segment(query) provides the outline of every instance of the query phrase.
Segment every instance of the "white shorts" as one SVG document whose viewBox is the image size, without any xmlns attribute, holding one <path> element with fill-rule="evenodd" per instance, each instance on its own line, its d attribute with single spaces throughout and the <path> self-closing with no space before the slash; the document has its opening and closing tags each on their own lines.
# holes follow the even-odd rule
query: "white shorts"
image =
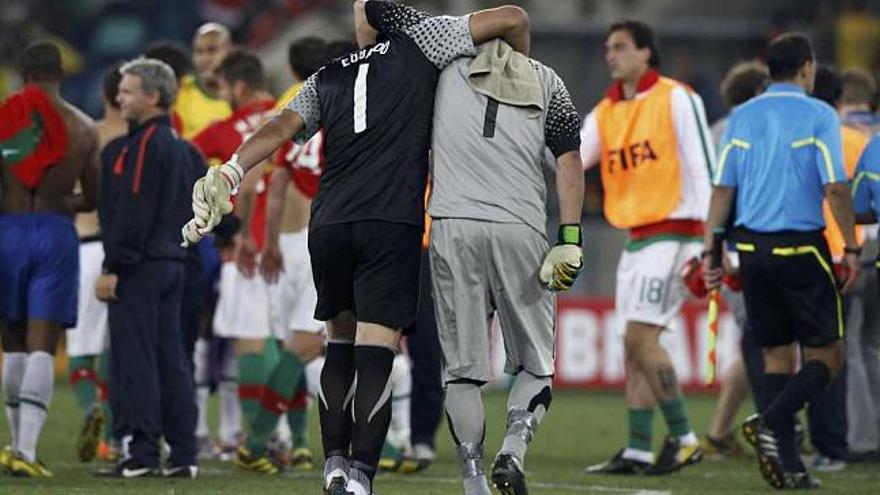
<svg viewBox="0 0 880 495">
<path fill-rule="evenodd" d="M 269 286 L 258 274 L 249 279 L 240 273 L 234 262 L 224 262 L 221 268 L 219 287 L 219 296 L 214 316 L 213 324 L 215 335 L 220 337 L 246 339 L 265 339 L 271 335 L 269 321 Z"/>
<path fill-rule="evenodd" d="M 700 256 L 702 243 L 695 241 L 658 241 L 646 245 L 635 251 L 624 251 L 621 256 L 617 271 L 615 307 L 620 322 L 634 321 L 666 327 L 678 314 L 689 293 L 682 280 L 681 269 L 690 258 Z M 625 324 L 621 324 L 618 329 L 621 336 L 625 331 Z"/>
<path fill-rule="evenodd" d="M 277 283 L 270 286 L 270 302 L 269 306 L 270 324 L 273 335 L 282 341 L 291 331 L 302 331 L 312 333 L 321 333 L 324 329 L 324 323 L 313 318 L 317 300 L 317 294 L 314 283 L 309 255 L 307 230 L 294 233 L 281 233 L 279 242 L 284 261 L 284 269 Z"/>
<path fill-rule="evenodd" d="M 79 294 L 77 315 L 77 326 L 66 331 L 66 351 L 70 357 L 100 355 L 107 346 L 108 326 L 108 311 L 107 304 L 98 300 L 95 294 L 96 282 L 102 272 L 102 265 L 104 257 L 103 247 L 101 241 L 82 242 L 79 251 L 80 262 L 79 281 Z"/>
</svg>

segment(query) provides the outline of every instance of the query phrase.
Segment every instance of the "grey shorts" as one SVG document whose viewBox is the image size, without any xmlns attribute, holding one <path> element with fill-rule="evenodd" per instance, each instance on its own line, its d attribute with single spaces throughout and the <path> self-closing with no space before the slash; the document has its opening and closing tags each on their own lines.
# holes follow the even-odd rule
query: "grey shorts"
<svg viewBox="0 0 880 495">
<path fill-rule="evenodd" d="M 537 272 L 549 247 L 544 237 L 525 224 L 501 223 L 462 219 L 434 219 L 431 228 L 430 261 L 438 330 L 445 361 L 445 381 L 468 379 L 488 382 L 492 379 L 490 329 L 493 315 L 497 312 L 506 355 L 505 373 L 515 374 L 523 370 L 537 376 L 551 376 L 554 372 L 555 342 L 555 296 L 542 288 Z"/>
</svg>

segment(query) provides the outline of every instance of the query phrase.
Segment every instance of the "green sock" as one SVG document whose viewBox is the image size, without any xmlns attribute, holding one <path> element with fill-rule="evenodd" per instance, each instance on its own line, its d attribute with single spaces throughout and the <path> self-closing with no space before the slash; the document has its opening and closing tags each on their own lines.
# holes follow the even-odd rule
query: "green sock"
<svg viewBox="0 0 880 495">
<path fill-rule="evenodd" d="M 98 395 L 97 382 L 97 376 L 94 368 L 95 356 L 78 356 L 70 358 L 68 365 L 70 381 L 77 403 L 82 411 L 86 414 L 90 412 L 97 402 Z"/>
<path fill-rule="evenodd" d="M 259 401 L 262 394 L 262 388 L 265 381 L 265 353 L 247 353 L 239 355 L 239 394 L 242 413 L 245 425 L 249 425 L 253 424 L 254 418 L 259 406 Z"/>
<path fill-rule="evenodd" d="M 659 403 L 667 424 L 670 434 L 676 437 L 681 437 L 691 432 L 683 398 L 680 396 L 674 399 Z"/>
<path fill-rule="evenodd" d="M 629 431 L 628 448 L 635 449 L 648 452 L 652 452 L 652 432 L 654 409 L 638 409 L 628 408 Z"/>
<path fill-rule="evenodd" d="M 308 423 L 308 411 L 307 386 L 304 374 L 300 379 L 299 384 L 294 394 L 293 402 L 290 409 L 287 413 L 287 419 L 292 435 L 292 444 L 294 449 L 303 448 L 309 448 Z"/>
<path fill-rule="evenodd" d="M 298 384 L 304 368 L 300 360 L 292 353 L 284 351 L 273 370 L 265 387 L 251 426 L 251 431 L 247 441 L 247 448 L 256 456 L 265 454 L 267 442 L 278 424 L 278 419 L 289 407 L 291 397 Z"/>
<path fill-rule="evenodd" d="M 109 367 L 110 355 L 109 350 L 105 350 L 99 357 L 98 364 L 98 377 L 100 381 L 102 393 L 101 395 L 102 407 L 104 415 L 104 422 L 103 439 L 109 442 L 113 437 L 113 421 L 112 410 L 110 406 L 109 389 Z"/>
</svg>

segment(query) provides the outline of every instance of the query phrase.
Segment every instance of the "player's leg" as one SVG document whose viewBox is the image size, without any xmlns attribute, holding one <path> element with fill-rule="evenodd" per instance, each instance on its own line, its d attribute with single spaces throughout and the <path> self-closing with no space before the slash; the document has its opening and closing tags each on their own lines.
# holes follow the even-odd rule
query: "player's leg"
<svg viewBox="0 0 880 495">
<path fill-rule="evenodd" d="M 16 324 L 0 323 L 0 337 L 2 337 L 3 355 L 2 381 L 5 398 L 5 411 L 10 433 L 10 445 L 4 448 L 0 456 L 0 466 L 8 466 L 13 452 L 17 449 L 20 426 L 20 403 L 19 399 L 21 386 L 27 363 L 26 325 Z"/>
<path fill-rule="evenodd" d="M 482 223 L 465 220 L 435 219 L 431 227 L 431 244 L 429 250 L 432 286 L 439 339 L 445 364 L 444 380 L 446 384 L 446 411 L 451 435 L 456 445 L 460 470 L 466 495 L 486 495 L 490 493 L 483 462 L 484 456 L 485 416 L 481 399 L 481 387 L 492 378 L 489 365 L 490 349 L 490 321 L 494 309 L 490 303 L 487 267 L 480 256 L 487 234 Z"/>
<path fill-rule="evenodd" d="M 40 434 L 45 423 L 54 388 L 54 356 L 60 338 L 65 328 L 74 326 L 77 318 L 77 287 L 79 276 L 79 241 L 71 220 L 66 217 L 54 215 L 36 217 L 38 228 L 33 233 L 38 238 L 34 246 L 34 259 L 28 284 L 27 305 L 27 361 L 19 392 L 20 412 L 17 462 L 13 461 L 12 472 L 27 476 L 52 476 L 38 463 L 36 449 Z"/>
<path fill-rule="evenodd" d="M 352 243 L 351 224 L 341 224 L 326 227 L 310 232 L 308 239 L 309 253 L 317 299 L 314 318 L 326 322 L 327 339 L 324 365 L 321 369 L 318 391 L 318 405 L 321 428 L 321 437 L 325 459 L 323 488 L 325 493 L 331 495 L 345 495 L 349 472 L 352 432 L 352 418 L 351 405 L 355 372 L 355 349 L 356 325 L 354 293 L 354 265 L 355 257 Z"/>
<path fill-rule="evenodd" d="M 104 419 L 104 427 L 97 451 L 97 458 L 102 461 L 109 462 L 116 462 L 118 453 L 118 443 L 113 434 L 113 416 L 110 398 L 110 353 L 107 347 L 102 352 L 98 359 L 97 367 L 98 371 L 98 378 L 100 385 L 99 392 L 99 397 Z"/>
<path fill-rule="evenodd" d="M 274 366 L 264 387 L 257 411 L 251 424 L 246 446 L 252 455 L 259 457 L 265 455 L 267 451 L 267 443 L 278 425 L 280 416 L 289 409 L 291 400 L 304 370 L 305 364 L 320 355 L 323 345 L 323 336 L 319 334 L 309 333 L 301 331 L 292 331 L 286 342 L 278 363 Z"/>
<path fill-rule="evenodd" d="M 507 358 L 505 372 L 516 376 L 508 401 L 507 414 L 507 429 L 502 447 L 495 459 L 492 471 L 492 483 L 506 495 L 523 495 L 527 492 L 524 469 L 526 450 L 552 402 L 552 377 L 555 372 L 555 308 L 553 295 L 545 290 L 534 276 L 534 267 L 539 266 L 549 247 L 545 238 L 526 225 L 514 224 L 487 224 L 491 234 L 491 270 L 489 278 L 492 297 L 496 304 Z"/>
<path fill-rule="evenodd" d="M 310 400 L 308 390 L 306 374 L 309 362 L 304 368 L 300 381 L 296 388 L 287 413 L 287 421 L 292 434 L 292 452 L 290 462 L 292 468 L 299 470 L 308 471 L 314 469 L 314 455 L 311 449 L 308 428 L 308 420 Z M 323 354 L 323 338 L 319 355 Z"/>
<path fill-rule="evenodd" d="M 716 409 L 710 424 L 709 430 L 702 445 L 706 456 L 718 460 L 741 457 L 744 453 L 736 438 L 734 431 L 734 419 L 740 407 L 749 395 L 749 387 L 744 362 L 740 356 L 729 368 L 722 382 Z"/>
<path fill-rule="evenodd" d="M 484 452 L 485 428 L 486 423 L 481 394 L 481 387 L 487 382 L 461 378 L 447 381 L 445 402 L 450 432 L 455 443 L 464 489 L 465 495 L 490 495 L 490 490 L 483 466 Z"/>
<path fill-rule="evenodd" d="M 399 468 L 404 456 L 411 456 L 412 451 L 411 438 L 411 424 L 410 420 L 411 406 L 411 395 L 413 386 L 411 362 L 409 356 L 400 352 L 394 359 L 391 376 L 391 383 L 392 395 L 391 399 L 392 407 L 391 421 L 379 463 L 379 469 L 385 471 L 395 471 Z"/>
<path fill-rule="evenodd" d="M 347 489 L 355 495 L 367 495 L 372 493 L 372 483 L 391 419 L 391 373 L 395 356 L 398 352 L 402 330 L 414 322 L 417 309 L 420 255 L 422 231 L 418 227 L 388 222 L 357 222 L 352 225 L 352 243 L 358 261 L 354 271 L 353 290 L 358 321 L 354 355 L 357 378 L 353 403 L 354 423 L 352 438 L 352 464 Z"/>
<path fill-rule="evenodd" d="M 240 445 L 243 434 L 243 418 L 241 402 L 239 395 L 239 362 L 235 349 L 235 339 L 214 338 L 211 344 L 213 354 L 218 355 L 219 367 L 219 375 L 217 381 L 217 394 L 219 401 L 219 425 L 218 429 L 219 455 L 221 460 L 229 460 L 234 458 Z"/>
<path fill-rule="evenodd" d="M 84 422 L 77 440 L 76 451 L 81 462 L 90 462 L 96 455 L 102 428 L 108 422 L 99 401 L 101 382 L 99 375 L 98 356 L 105 350 L 107 330 L 107 305 L 95 297 L 95 284 L 101 273 L 101 267 L 104 257 L 103 249 L 99 241 L 81 242 L 79 249 L 80 270 L 79 275 L 79 292 L 77 326 L 66 331 L 66 346 L 69 357 L 69 370 L 70 382 L 84 418 Z"/>
</svg>

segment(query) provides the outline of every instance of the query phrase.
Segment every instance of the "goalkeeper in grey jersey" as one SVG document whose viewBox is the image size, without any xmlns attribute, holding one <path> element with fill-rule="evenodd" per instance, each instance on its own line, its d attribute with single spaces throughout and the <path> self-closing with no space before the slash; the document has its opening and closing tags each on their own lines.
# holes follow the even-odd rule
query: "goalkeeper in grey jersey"
<svg viewBox="0 0 880 495">
<path fill-rule="evenodd" d="M 551 381 L 554 371 L 555 291 L 569 289 L 582 266 L 581 231 L 584 179 L 580 156 L 579 118 L 563 82 L 553 70 L 514 51 L 504 42 L 495 40 L 481 46 L 478 57 L 458 59 L 443 71 L 436 91 L 433 139 L 433 190 L 428 210 L 432 218 L 430 258 L 438 330 L 445 360 L 446 407 L 452 435 L 457 445 L 466 495 L 489 495 L 488 483 L 482 470 L 484 423 L 480 388 L 490 380 L 490 323 L 495 313 L 499 319 L 506 352 L 505 372 L 516 377 L 508 401 L 506 437 L 492 469 L 491 480 L 504 495 L 527 494 L 523 466 L 526 449 L 551 402 Z M 557 159 L 556 182 L 560 207 L 559 229 L 555 247 L 549 248 L 546 232 L 545 181 L 542 172 L 547 147 Z"/>
</svg>

